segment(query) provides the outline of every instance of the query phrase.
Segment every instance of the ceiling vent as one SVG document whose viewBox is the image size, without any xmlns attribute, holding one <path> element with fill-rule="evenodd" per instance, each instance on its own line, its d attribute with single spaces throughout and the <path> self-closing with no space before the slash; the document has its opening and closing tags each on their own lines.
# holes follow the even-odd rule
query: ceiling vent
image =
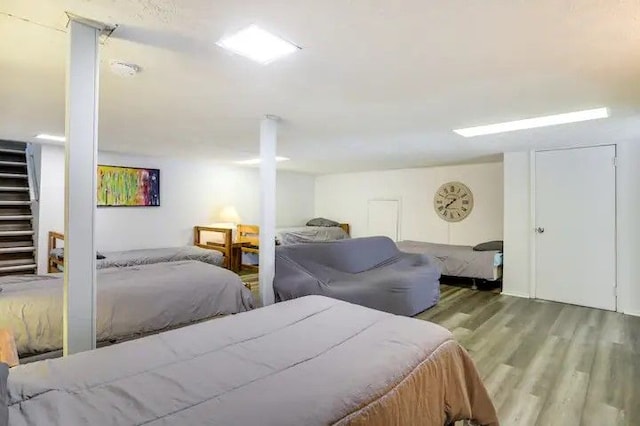
<svg viewBox="0 0 640 426">
<path fill-rule="evenodd" d="M 112 61 L 110 64 L 110 68 L 113 73 L 121 77 L 129 78 L 134 76 L 140 71 L 140 67 L 137 65 L 123 62 L 119 61 Z"/>
</svg>

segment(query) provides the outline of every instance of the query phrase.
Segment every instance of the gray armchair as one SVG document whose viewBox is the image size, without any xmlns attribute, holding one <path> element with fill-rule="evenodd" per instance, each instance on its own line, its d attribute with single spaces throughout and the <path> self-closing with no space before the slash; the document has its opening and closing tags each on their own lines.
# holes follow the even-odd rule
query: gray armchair
<svg viewBox="0 0 640 426">
<path fill-rule="evenodd" d="M 436 304 L 440 295 L 439 289 L 440 269 L 431 257 L 421 254 L 412 254 L 400 252 L 394 242 L 386 237 L 370 237 L 319 243 L 276 247 L 276 266 L 274 284 L 276 301 L 283 301 L 309 295 L 321 295 L 400 315 L 412 316 Z"/>
</svg>

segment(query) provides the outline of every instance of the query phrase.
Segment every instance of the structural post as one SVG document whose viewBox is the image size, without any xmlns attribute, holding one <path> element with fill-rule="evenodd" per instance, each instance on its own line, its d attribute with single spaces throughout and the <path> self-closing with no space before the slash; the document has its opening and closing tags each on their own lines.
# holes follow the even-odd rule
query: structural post
<svg viewBox="0 0 640 426">
<path fill-rule="evenodd" d="M 275 272 L 275 235 L 276 213 L 276 159 L 277 137 L 278 118 L 273 116 L 267 116 L 261 121 L 260 132 L 260 177 L 261 183 L 260 210 L 259 281 L 260 295 L 264 306 L 274 303 L 273 281 Z"/>
<path fill-rule="evenodd" d="M 63 338 L 63 353 L 67 355 L 95 348 L 96 342 L 96 267 L 95 230 L 98 106 L 99 56 L 99 36 L 104 27 L 94 26 L 85 21 L 71 18 L 69 25 L 69 51 L 67 67 L 66 96 L 66 150 L 65 173 L 65 244 Z"/>
</svg>

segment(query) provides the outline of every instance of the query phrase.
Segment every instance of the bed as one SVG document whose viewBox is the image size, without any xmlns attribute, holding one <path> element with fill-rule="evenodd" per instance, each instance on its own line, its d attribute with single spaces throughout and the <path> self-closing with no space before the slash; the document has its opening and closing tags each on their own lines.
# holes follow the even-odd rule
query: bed
<svg viewBox="0 0 640 426">
<path fill-rule="evenodd" d="M 124 343 L 49 361 L 17 366 L 11 369 L 8 379 L 9 425 L 14 426 L 33 424 L 66 425 L 84 424 L 101 425 L 267 425 L 445 425 L 460 419 L 473 419 L 474 424 L 498 426 L 495 409 L 469 355 L 444 328 L 425 321 L 392 315 L 320 296 L 309 296 L 234 316 L 206 322 Z"/>
<path fill-rule="evenodd" d="M 124 339 L 187 324 L 215 316 L 238 313 L 254 308 L 251 292 L 243 284 L 238 275 L 219 267 L 197 261 L 178 261 L 129 267 L 101 269 L 97 273 L 97 338 L 100 342 Z M 19 353 L 23 355 L 59 350 L 62 346 L 63 282 L 62 273 L 36 276 L 30 275 L 0 277 L 0 328 L 8 328 L 14 332 Z"/>
<path fill-rule="evenodd" d="M 103 257 L 96 260 L 96 269 L 131 266 L 187 260 L 195 260 L 218 266 L 226 266 L 227 258 L 223 250 L 215 247 L 202 245 L 176 247 L 119 251 L 98 252 Z M 64 248 L 60 246 L 64 239 L 64 235 L 57 232 L 49 232 L 49 250 L 48 273 L 62 272 L 64 264 Z M 231 230 L 218 230 L 226 232 L 230 234 Z"/>
<path fill-rule="evenodd" d="M 499 281 L 502 277 L 503 252 L 498 250 L 480 251 L 474 251 L 473 246 L 466 246 L 443 244 L 405 240 L 397 243 L 398 248 L 402 251 L 410 253 L 422 253 L 435 257 L 440 264 L 442 271 L 442 275 L 456 277 L 461 277 L 491 281 Z"/>
<path fill-rule="evenodd" d="M 276 228 L 276 240 L 278 245 L 289 245 L 305 243 L 322 242 L 346 239 L 350 238 L 349 224 L 341 224 L 338 226 L 308 226 L 294 227 Z"/>
</svg>

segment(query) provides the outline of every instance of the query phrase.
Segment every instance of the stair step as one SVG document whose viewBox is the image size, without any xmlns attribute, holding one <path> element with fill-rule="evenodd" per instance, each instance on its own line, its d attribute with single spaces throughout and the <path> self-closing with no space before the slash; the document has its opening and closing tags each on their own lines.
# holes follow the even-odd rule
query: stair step
<svg viewBox="0 0 640 426">
<path fill-rule="evenodd" d="M 33 215 L 0 215 L 0 221 L 22 221 L 31 220 L 33 219 Z"/>
<path fill-rule="evenodd" d="M 26 246 L 22 247 L 14 247 L 0 248 L 0 254 L 13 253 L 18 253 L 31 252 L 35 251 L 35 247 L 31 246 Z"/>
<path fill-rule="evenodd" d="M 34 235 L 34 231 L 30 230 L 31 231 L 0 231 L 0 237 L 22 236 Z"/>
<path fill-rule="evenodd" d="M 4 186 L 0 186 L 0 192 L 28 192 L 30 188 L 26 187 L 18 187 Z"/>
<path fill-rule="evenodd" d="M 4 272 L 23 271 L 35 270 L 37 266 L 34 262 L 29 264 L 22 265 L 8 266 L 1 266 L 0 269 L 0 273 Z"/>
<path fill-rule="evenodd" d="M 10 161 L 0 160 L 0 166 L 9 166 L 24 167 L 28 164 L 26 162 Z"/>
<path fill-rule="evenodd" d="M 25 154 L 25 152 L 24 150 L 20 150 L 4 148 L 0 148 L 0 153 L 15 154 Z"/>
<path fill-rule="evenodd" d="M 0 178 L 12 178 L 25 179 L 28 177 L 27 174 L 23 174 L 5 173 L 0 173 Z"/>
<path fill-rule="evenodd" d="M 9 201 L 0 201 L 0 207 L 5 206 L 27 206 L 31 204 L 31 201 L 13 200 Z"/>
</svg>

